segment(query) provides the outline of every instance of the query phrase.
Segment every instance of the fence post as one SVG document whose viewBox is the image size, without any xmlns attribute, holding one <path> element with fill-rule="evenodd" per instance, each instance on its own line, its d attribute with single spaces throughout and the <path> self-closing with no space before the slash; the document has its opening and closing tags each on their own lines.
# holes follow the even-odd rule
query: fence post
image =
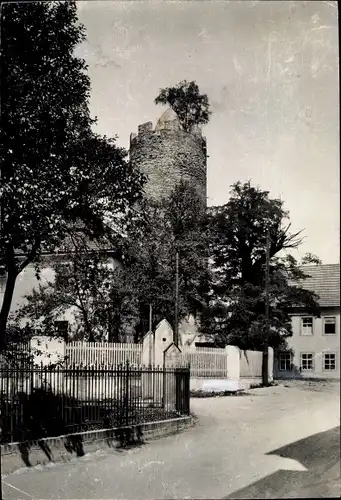
<svg viewBox="0 0 341 500">
<path fill-rule="evenodd" d="M 186 371 L 186 375 L 185 382 L 186 380 L 185 387 L 186 387 L 185 391 L 186 403 L 186 414 L 189 415 L 190 415 L 190 369 L 189 367 Z"/>
<path fill-rule="evenodd" d="M 190 372 L 189 368 L 184 368 L 184 367 L 180 369 L 179 375 L 181 378 L 181 397 L 180 395 L 181 403 L 180 411 L 182 415 L 183 414 L 189 415 L 190 411 Z"/>
<path fill-rule="evenodd" d="M 226 368 L 226 379 L 230 378 L 229 377 L 229 363 L 228 350 L 228 346 L 226 346 L 225 348 L 225 352 Z"/>
<path fill-rule="evenodd" d="M 126 426 L 130 425 L 129 424 L 129 380 L 129 362 L 127 359 L 126 366 L 125 375 L 126 375 L 125 394 L 124 405 L 125 403 L 126 415 Z"/>
<path fill-rule="evenodd" d="M 185 406 L 185 369 L 181 367 L 176 367 L 175 370 L 175 379 L 176 403 L 175 407 L 176 411 L 182 414 L 184 410 Z"/>
<path fill-rule="evenodd" d="M 166 409 L 166 367 L 164 363 L 162 370 L 162 403 L 163 409 Z"/>
<path fill-rule="evenodd" d="M 30 394 L 32 394 L 34 389 L 34 377 L 35 371 L 34 373 L 35 367 L 33 364 L 31 371 L 29 375 L 30 379 Z"/>
<path fill-rule="evenodd" d="M 229 371 L 229 378 L 234 381 L 239 382 L 240 378 L 240 349 L 234 346 L 228 345 L 225 349 L 228 357 Z"/>
<path fill-rule="evenodd" d="M 268 376 L 269 382 L 273 382 L 273 376 L 274 358 L 274 352 L 273 348 L 269 347 L 268 362 Z"/>
</svg>

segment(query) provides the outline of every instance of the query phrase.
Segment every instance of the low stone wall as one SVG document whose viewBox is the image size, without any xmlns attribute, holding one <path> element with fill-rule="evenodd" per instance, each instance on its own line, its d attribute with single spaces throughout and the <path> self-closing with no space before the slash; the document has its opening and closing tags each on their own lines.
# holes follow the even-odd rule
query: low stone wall
<svg viewBox="0 0 341 500">
<path fill-rule="evenodd" d="M 258 376 L 254 377 L 242 377 L 234 379 L 220 378 L 190 378 L 190 392 L 219 392 L 227 391 L 234 392 L 242 390 L 248 390 L 251 386 L 260 385 L 262 384 L 262 376 Z M 269 382 L 273 382 L 273 377 L 269 377 Z"/>
<path fill-rule="evenodd" d="M 234 379 L 220 378 L 190 378 L 190 392 L 198 392 L 196 391 L 204 392 L 218 392 L 229 391 L 233 392 L 241 389 L 240 383 L 238 379 L 232 380 Z"/>
<path fill-rule="evenodd" d="M 2 470 L 2 475 L 9 474 L 26 466 L 33 467 L 39 465 L 45 465 L 51 462 L 68 462 L 74 457 L 78 456 L 80 457 L 86 454 L 95 452 L 106 447 L 113 448 L 117 448 L 121 446 L 121 441 L 120 436 L 124 435 L 127 430 L 132 438 L 133 436 L 132 444 L 141 444 L 147 441 L 183 431 L 195 424 L 195 417 L 189 416 L 168 420 L 146 423 L 134 427 L 115 429 L 105 429 L 86 432 L 51 438 L 45 438 L 28 446 L 26 443 L 13 443 L 1 446 Z"/>
</svg>

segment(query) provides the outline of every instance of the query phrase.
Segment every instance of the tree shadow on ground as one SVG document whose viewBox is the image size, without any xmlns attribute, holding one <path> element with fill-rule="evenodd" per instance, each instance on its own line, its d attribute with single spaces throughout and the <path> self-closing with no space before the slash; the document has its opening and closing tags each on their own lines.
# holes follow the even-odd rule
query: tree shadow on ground
<svg viewBox="0 0 341 500">
<path fill-rule="evenodd" d="M 318 433 L 285 446 L 266 454 L 274 455 L 295 460 L 303 465 L 308 471 L 280 470 L 252 484 L 229 495 L 225 499 L 272 498 L 308 498 L 340 496 L 340 426 L 324 432 Z"/>
<path fill-rule="evenodd" d="M 109 429 L 106 433 L 106 441 L 109 447 L 126 448 L 144 445 L 142 425 L 138 424 L 129 426 L 125 420 L 127 409 L 121 406 L 121 410 L 118 414 L 116 411 L 113 419 L 113 411 L 106 412 L 103 418 L 103 429 Z M 129 410 L 134 413 L 130 416 L 133 421 L 137 421 L 138 417 L 134 408 Z"/>
<path fill-rule="evenodd" d="M 62 410 L 65 405 L 73 410 L 72 415 L 68 415 L 72 420 L 76 426 L 81 424 L 81 418 L 76 401 L 71 398 L 67 398 L 56 395 L 49 390 L 39 388 L 34 390 L 31 394 L 21 393 L 17 393 L 16 405 L 12 408 L 14 415 L 18 408 L 20 409 L 20 417 L 19 424 L 14 427 L 13 436 L 14 441 L 18 442 L 18 448 L 24 463 L 27 467 L 31 467 L 30 457 L 30 452 L 33 446 L 38 445 L 50 462 L 54 460 L 53 454 L 46 440 L 50 438 L 67 435 L 64 441 L 64 447 L 70 453 L 76 453 L 77 456 L 83 456 L 84 452 L 82 440 L 82 436 L 77 434 L 69 435 L 69 422 L 65 417 Z"/>
<path fill-rule="evenodd" d="M 120 428 L 114 430 L 113 432 L 114 440 L 114 444 L 116 448 L 120 449 L 141 446 L 144 444 L 142 428 L 139 424 L 138 426 L 124 428 L 120 429 Z M 113 443 L 113 441 L 110 442 Z"/>
<path fill-rule="evenodd" d="M 30 451 L 33 443 L 28 441 L 18 443 L 18 447 L 22 460 L 27 467 L 32 467 L 32 465 L 29 458 Z M 45 454 L 49 461 L 53 461 L 53 456 L 52 452 L 50 448 L 46 442 L 42 440 L 37 441 L 37 443 L 40 448 Z"/>
<path fill-rule="evenodd" d="M 63 444 L 68 453 L 81 457 L 85 455 L 82 432 L 106 429 L 105 437 L 109 447 L 125 448 L 144 445 L 142 425 L 138 424 L 138 414 L 135 408 L 125 404 L 125 401 L 115 401 L 111 406 L 110 410 L 106 410 L 106 401 L 102 402 L 103 406 L 94 403 L 85 405 L 73 398 L 62 395 L 54 394 L 51 390 L 43 388 L 35 388 L 31 394 L 22 392 L 17 394 L 11 407 L 7 404 L 6 411 L 1 412 L 8 417 L 3 419 L 3 443 L 14 441 L 18 443 L 18 449 L 25 465 L 31 468 L 30 454 L 33 447 L 38 446 L 43 452 L 49 461 L 54 461 L 54 457 L 46 438 L 57 438 L 63 435 Z"/>
<path fill-rule="evenodd" d="M 65 449 L 71 454 L 75 452 L 76 456 L 81 457 L 85 455 L 83 444 L 83 440 L 82 435 L 72 434 L 74 435 L 67 435 L 64 441 L 64 445 Z"/>
</svg>

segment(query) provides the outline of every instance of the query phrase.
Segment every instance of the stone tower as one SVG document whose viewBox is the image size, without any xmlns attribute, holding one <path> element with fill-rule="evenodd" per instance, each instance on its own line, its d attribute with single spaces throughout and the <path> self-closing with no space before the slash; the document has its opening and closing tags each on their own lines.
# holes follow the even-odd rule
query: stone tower
<svg viewBox="0 0 341 500">
<path fill-rule="evenodd" d="M 182 180 L 190 181 L 202 198 L 203 206 L 206 207 L 207 191 L 207 165 L 206 140 L 202 135 L 199 128 L 189 133 L 182 130 L 178 117 L 173 110 L 169 109 L 163 113 L 153 130 L 153 123 L 148 122 L 138 126 L 138 134 L 130 134 L 130 161 L 133 168 L 138 168 L 149 178 L 145 188 L 146 196 L 157 201 L 169 195 L 175 186 Z"/>
</svg>

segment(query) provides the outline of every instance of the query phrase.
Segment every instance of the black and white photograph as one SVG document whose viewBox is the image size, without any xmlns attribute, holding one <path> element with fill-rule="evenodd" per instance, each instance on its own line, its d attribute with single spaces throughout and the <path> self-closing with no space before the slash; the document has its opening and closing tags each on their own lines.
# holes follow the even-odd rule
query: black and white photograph
<svg viewBox="0 0 341 500">
<path fill-rule="evenodd" d="M 340 448 L 340 193 L 339 2 L 332 0 L 126 0 L 0 1 L 0 500 L 139 500 L 311 498 L 337 498 L 341 496 Z"/>
</svg>

